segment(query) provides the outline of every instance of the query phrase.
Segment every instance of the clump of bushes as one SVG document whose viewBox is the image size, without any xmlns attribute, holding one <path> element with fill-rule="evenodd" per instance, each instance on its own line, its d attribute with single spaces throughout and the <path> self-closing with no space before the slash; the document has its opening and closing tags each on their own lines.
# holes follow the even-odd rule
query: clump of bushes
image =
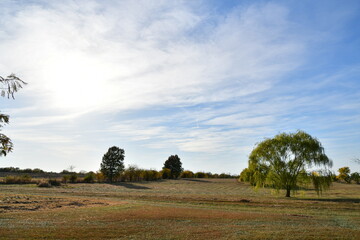
<svg viewBox="0 0 360 240">
<path fill-rule="evenodd" d="M 171 170 L 167 168 L 163 168 L 161 172 L 162 179 L 167 179 L 171 178 Z"/>
<path fill-rule="evenodd" d="M 94 172 L 91 172 L 87 173 L 83 180 L 85 183 L 94 183 L 96 178 L 96 176 Z"/>
<path fill-rule="evenodd" d="M 49 179 L 48 182 L 51 186 L 61 186 L 61 182 L 59 180 L 55 179 Z"/>
<path fill-rule="evenodd" d="M 41 181 L 36 185 L 39 187 L 46 187 L 47 188 L 52 187 L 50 183 L 47 181 Z"/>
<path fill-rule="evenodd" d="M 100 171 L 99 171 L 95 173 L 96 180 L 98 183 L 103 182 L 104 182 L 106 178 L 102 172 Z"/>
<path fill-rule="evenodd" d="M 47 179 L 49 180 L 44 180 L 40 181 L 37 185 L 39 187 L 46 187 L 61 186 L 61 181 L 56 179 Z"/>
<path fill-rule="evenodd" d="M 196 172 L 194 176 L 196 178 L 207 178 L 207 174 L 203 172 Z"/>
<path fill-rule="evenodd" d="M 143 170 L 142 175 L 143 173 L 143 180 L 148 181 L 160 180 L 162 178 L 161 173 L 155 170 Z"/>
<path fill-rule="evenodd" d="M 73 173 L 71 174 L 69 179 L 70 183 L 76 183 L 78 178 L 77 174 L 75 173 Z"/>
<path fill-rule="evenodd" d="M 192 171 L 186 170 L 187 171 L 183 171 L 180 176 L 182 178 L 193 178 L 194 177 L 194 173 Z"/>
<path fill-rule="evenodd" d="M 30 175 L 26 174 L 25 175 L 19 176 L 6 176 L 4 179 L 4 183 L 7 184 L 27 184 L 32 183 L 32 177 Z"/>
<path fill-rule="evenodd" d="M 62 178 L 62 182 L 65 184 L 67 184 L 69 182 L 70 176 L 71 175 L 64 175 Z"/>
<path fill-rule="evenodd" d="M 141 169 L 134 165 L 131 165 L 123 171 L 120 178 L 121 181 L 127 181 L 131 182 L 138 181 L 151 181 L 158 180 L 162 178 L 162 173 L 155 170 L 149 170 Z"/>
<path fill-rule="evenodd" d="M 131 181 L 129 182 L 137 181 L 141 181 L 142 175 L 141 177 L 142 170 L 135 165 L 129 165 L 128 168 L 123 171 L 120 178 L 121 178 L 121 181 Z"/>
</svg>

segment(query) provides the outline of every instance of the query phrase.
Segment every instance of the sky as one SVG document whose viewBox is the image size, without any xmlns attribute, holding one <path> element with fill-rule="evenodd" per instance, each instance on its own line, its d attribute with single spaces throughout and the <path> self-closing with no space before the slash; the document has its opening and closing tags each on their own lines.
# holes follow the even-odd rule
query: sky
<svg viewBox="0 0 360 240">
<path fill-rule="evenodd" d="M 125 165 L 134 164 L 142 168 L 161 169 L 168 156 L 178 154 L 185 170 L 239 174 L 247 165 L 248 157 L 256 143 L 280 133 L 302 130 L 317 138 L 322 144 L 328 157 L 333 160 L 333 171 L 348 165 L 352 171 L 360 171 L 360 165 L 352 161 L 360 156 L 360 1 L 340 1 L 264 1 L 196 0 L 192 1 L 144 0 L 133 1 L 67 0 L 59 1 L 43 0 L 0 0 L 0 39 L 0 75 L 5 76 L 14 73 L 29 84 L 15 94 L 15 99 L 0 98 L 0 112 L 10 115 L 10 123 L 1 130 L 14 141 L 14 152 L 0 159 L 0 167 L 40 168 L 49 171 L 60 171 L 74 165 L 76 171 L 95 171 L 99 169 L 102 157 L 109 147 L 116 146 L 125 149 Z"/>
</svg>

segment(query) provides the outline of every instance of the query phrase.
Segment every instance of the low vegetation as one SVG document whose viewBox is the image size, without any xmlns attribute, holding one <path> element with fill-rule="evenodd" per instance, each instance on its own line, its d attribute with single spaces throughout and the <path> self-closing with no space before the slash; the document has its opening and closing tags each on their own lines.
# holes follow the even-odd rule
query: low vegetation
<svg viewBox="0 0 360 240">
<path fill-rule="evenodd" d="M 63 185 L 59 187 L 39 188 L 32 184 L 20 185 L 0 185 L 0 239 L 195 239 L 355 239 L 360 239 L 360 185 L 335 182 L 330 190 L 323 193 L 322 197 L 318 197 L 312 187 L 299 190 L 292 198 L 285 198 L 283 190 L 277 195 L 271 189 L 261 188 L 256 191 L 247 183 L 240 183 L 233 179 L 209 179 L 185 178 L 187 179 L 152 181 L 87 184 L 81 183 Z"/>
</svg>

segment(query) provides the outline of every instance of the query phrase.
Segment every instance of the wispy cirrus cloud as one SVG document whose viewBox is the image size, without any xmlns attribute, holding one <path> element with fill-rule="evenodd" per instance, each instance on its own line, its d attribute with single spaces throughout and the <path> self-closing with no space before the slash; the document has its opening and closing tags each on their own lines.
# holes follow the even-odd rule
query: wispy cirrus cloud
<svg viewBox="0 0 360 240">
<path fill-rule="evenodd" d="M 271 3 L 240 4 L 220 13 L 217 8 L 206 1 L 69 1 L 39 1 L 29 3 L 8 1 L 0 3 L 5 16 L 0 20 L 0 50 L 5 58 L 0 59 L 1 72 L 15 72 L 30 83 L 18 96 L 17 100 L 1 107 L 10 113 L 13 120 L 7 131 L 19 146 L 10 158 L 16 163 L 15 159 L 28 157 L 27 151 L 40 143 L 45 144 L 43 151 L 36 152 L 31 158 L 51 169 L 56 165 L 57 168 L 75 164 L 94 170 L 107 146 L 116 144 L 129 148 L 127 157 L 140 161 L 139 165 L 158 167 L 149 157 L 160 159 L 165 154 L 180 152 L 190 159 L 186 164 L 195 170 L 209 158 L 217 170 L 226 171 L 231 161 L 235 169 L 245 166 L 247 155 L 256 142 L 281 131 L 308 130 L 312 133 L 335 132 L 336 126 L 346 121 L 358 130 L 356 93 L 348 91 L 350 84 L 353 90 L 359 86 L 356 82 L 343 80 L 351 76 L 358 78 L 359 74 L 357 64 L 327 73 L 310 71 L 314 66 L 311 58 L 315 47 L 338 38 L 332 30 L 305 24 L 293 17 L 294 11 L 290 5 Z M 336 23 L 339 30 L 348 17 L 341 11 L 328 21 Z M 39 160 L 43 154 L 60 153 L 63 149 L 67 154 L 51 154 L 52 161 Z M 342 83 L 343 91 L 329 94 L 329 87 L 338 87 Z M 342 118 L 335 116 L 347 109 L 355 112 Z M 225 159 L 224 168 L 218 168 L 221 163 L 215 164 L 215 159 Z M 241 155 L 240 160 L 231 158 L 235 155 Z"/>
</svg>

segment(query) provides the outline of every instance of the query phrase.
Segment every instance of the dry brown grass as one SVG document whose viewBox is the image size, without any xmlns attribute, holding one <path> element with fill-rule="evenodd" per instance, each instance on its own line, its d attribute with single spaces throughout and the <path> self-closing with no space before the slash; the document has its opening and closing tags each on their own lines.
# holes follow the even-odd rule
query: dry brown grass
<svg viewBox="0 0 360 240">
<path fill-rule="evenodd" d="M 21 201 L 32 201 L 41 206 L 55 206 L 60 203 L 64 207 L 40 207 L 35 210 L 20 209 L 3 211 L 0 215 L 0 239 L 360 239 L 360 185 L 335 184 L 332 190 L 318 198 L 311 190 L 299 191 L 297 197 L 287 199 L 279 195 L 272 195 L 270 189 L 262 189 L 256 192 L 247 185 L 227 179 L 210 179 L 201 181 L 171 180 L 158 182 L 130 183 L 113 185 L 105 184 L 75 184 L 62 187 L 47 189 L 21 185 L 0 186 L 0 206 L 5 204 L 4 199 L 10 199 L 10 204 L 17 205 L 15 196 L 22 196 Z M 68 205 L 73 202 L 80 203 Z"/>
</svg>

